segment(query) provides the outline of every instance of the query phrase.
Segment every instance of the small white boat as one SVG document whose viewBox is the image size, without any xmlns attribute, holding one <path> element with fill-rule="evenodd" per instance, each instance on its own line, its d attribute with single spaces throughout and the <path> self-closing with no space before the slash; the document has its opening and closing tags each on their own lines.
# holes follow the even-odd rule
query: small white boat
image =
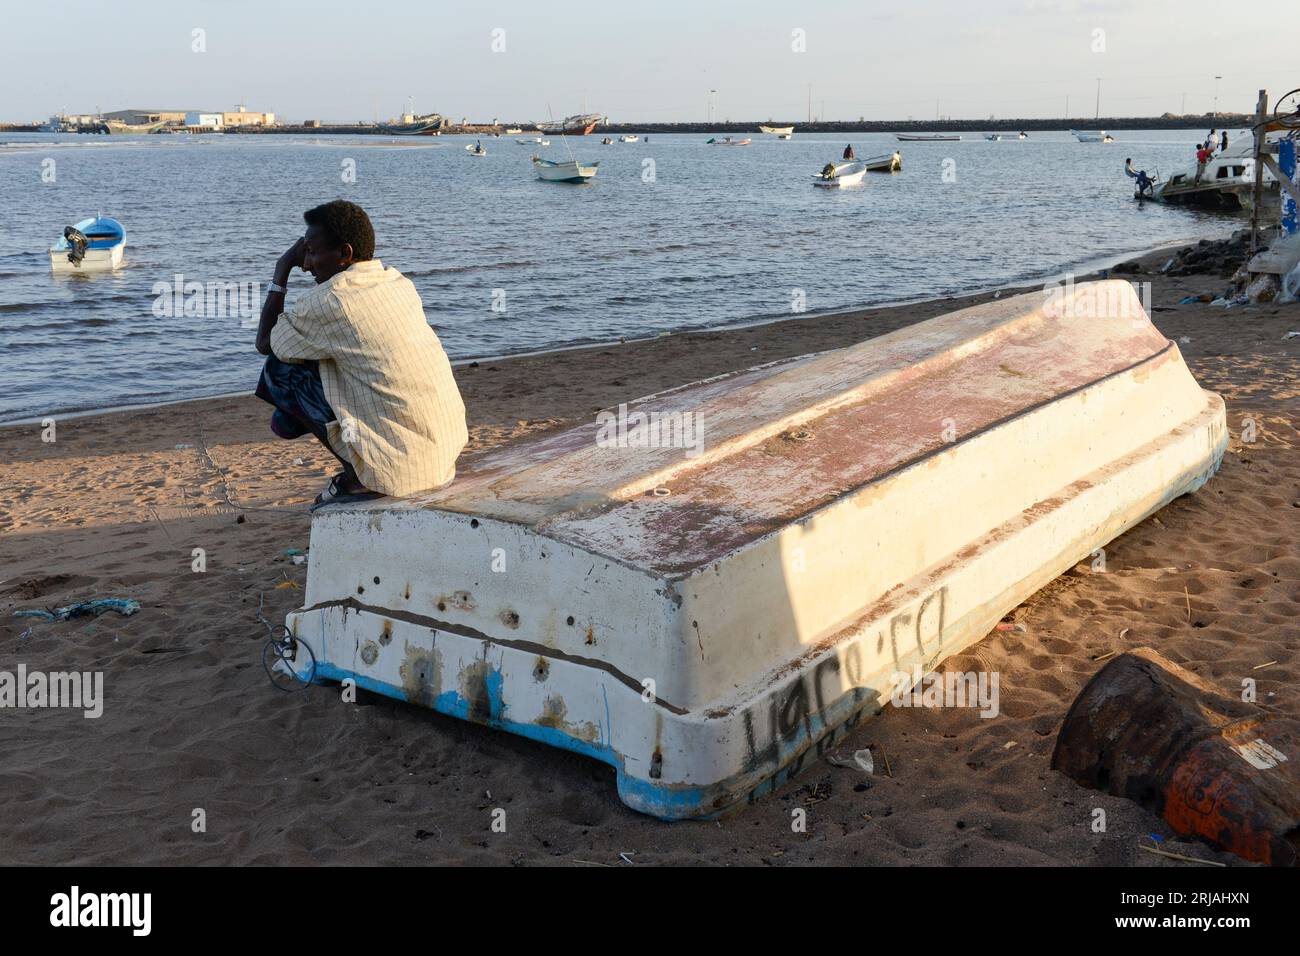
<svg viewBox="0 0 1300 956">
<path fill-rule="evenodd" d="M 901 170 L 901 152 L 897 150 L 892 153 L 869 157 L 861 161 L 868 171 L 885 172 L 895 172 Z"/>
<path fill-rule="evenodd" d="M 487 149 L 479 145 L 467 145 L 465 148 L 467 152 L 474 156 L 487 156 Z"/>
<path fill-rule="evenodd" d="M 829 163 L 824 171 L 813 178 L 814 186 L 826 188 L 840 188 L 861 183 L 867 170 L 866 164 L 862 162 Z"/>
<path fill-rule="evenodd" d="M 767 134 L 775 134 L 784 138 L 788 138 L 794 131 L 794 126 L 786 126 L 782 127 L 759 125 L 760 132 Z"/>
<path fill-rule="evenodd" d="M 601 145 L 613 145 L 614 141 L 608 137 L 604 137 L 601 141 Z"/>
<path fill-rule="evenodd" d="M 578 183 L 588 181 L 597 174 L 599 163 L 582 164 L 574 160 L 563 162 L 549 161 L 535 155 L 531 159 L 540 179 L 548 181 Z"/>
<path fill-rule="evenodd" d="M 994 133 L 990 133 L 985 135 L 985 139 L 991 141 L 1001 141 L 1003 137 L 1001 134 Z"/>
<path fill-rule="evenodd" d="M 942 142 L 961 141 L 961 135 L 931 134 L 895 134 L 898 141 L 909 142 Z"/>
<path fill-rule="evenodd" d="M 549 146 L 549 141 L 540 137 L 530 137 L 532 138 L 516 139 L 516 142 L 521 145 L 536 145 Z"/>
<path fill-rule="evenodd" d="M 634 143 L 638 142 L 639 138 L 637 135 L 628 134 L 620 137 L 620 142 L 627 143 Z"/>
<path fill-rule="evenodd" d="M 792 133 L 782 133 L 777 135 L 777 138 L 781 140 L 788 140 L 792 139 Z"/>
<path fill-rule="evenodd" d="M 1104 130 L 1084 131 L 1071 130 L 1072 135 L 1081 143 L 1113 143 L 1115 139 Z"/>
<path fill-rule="evenodd" d="M 748 138 L 738 140 L 734 140 L 729 136 L 721 140 L 715 138 L 711 138 L 705 143 L 711 145 L 734 146 L 749 146 L 752 141 Z"/>
<path fill-rule="evenodd" d="M 60 274 L 108 272 L 119 268 L 122 262 L 125 244 L 125 233 L 121 222 L 109 217 L 99 216 L 80 221 L 74 226 L 66 227 L 63 235 L 49 250 L 52 272 Z"/>
<path fill-rule="evenodd" d="M 1020 140 L 1025 140 L 1028 138 L 1028 134 L 1022 131 L 1018 134 L 1017 139 Z"/>
</svg>

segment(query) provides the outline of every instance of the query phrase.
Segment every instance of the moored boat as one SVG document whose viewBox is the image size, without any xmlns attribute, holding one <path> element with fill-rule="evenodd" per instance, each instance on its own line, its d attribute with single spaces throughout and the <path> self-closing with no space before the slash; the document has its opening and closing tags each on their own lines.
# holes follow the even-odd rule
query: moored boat
<svg viewBox="0 0 1300 956">
<path fill-rule="evenodd" d="M 879 172 L 895 172 L 901 170 L 901 151 L 896 150 L 892 153 L 867 158 L 861 161 L 868 171 Z"/>
<path fill-rule="evenodd" d="M 65 227 L 63 235 L 49 250 L 52 272 L 62 274 L 90 273 L 111 271 L 120 267 L 123 259 L 125 243 L 125 231 L 121 223 L 113 218 L 100 215 L 77 222 L 75 226 Z"/>
<path fill-rule="evenodd" d="M 840 188 L 860 184 L 864 178 L 867 168 L 864 162 L 842 162 L 838 163 L 828 163 L 821 173 L 813 177 L 813 186 L 827 188 Z"/>
<path fill-rule="evenodd" d="M 538 130 L 544 134 L 574 136 L 590 134 L 604 118 L 599 114 L 576 114 L 559 121 L 536 124 Z"/>
<path fill-rule="evenodd" d="M 437 135 L 443 124 L 443 118 L 440 114 L 434 113 L 418 115 L 410 113 L 402 114 L 401 121 L 394 123 L 381 123 L 378 127 L 382 133 L 394 135 Z"/>
<path fill-rule="evenodd" d="M 940 142 L 961 141 L 961 135 L 939 134 L 895 134 L 897 140 L 907 142 Z"/>
<path fill-rule="evenodd" d="M 989 141 L 1001 141 L 1003 138 L 1001 134 L 995 133 L 986 134 L 984 138 Z"/>
<path fill-rule="evenodd" d="M 711 138 L 705 142 L 710 145 L 731 146 L 747 146 L 751 145 L 751 139 L 747 138 L 736 140 L 729 136 L 722 139 Z"/>
<path fill-rule="evenodd" d="M 563 161 L 550 161 L 534 155 L 531 160 L 540 179 L 553 182 L 579 183 L 589 181 L 597 174 L 599 163 L 580 163 L 575 160 Z"/>
<path fill-rule="evenodd" d="M 1114 138 L 1104 130 L 1088 130 L 1084 131 L 1076 130 L 1070 130 L 1071 134 L 1081 143 L 1114 143 Z"/>
<path fill-rule="evenodd" d="M 612 766 L 620 799 L 637 811 L 668 819 L 712 816 L 769 793 L 844 741 L 846 732 L 991 632 L 1003 616 L 1061 574 L 1178 497 L 1198 490 L 1216 471 L 1228 442 L 1223 400 L 1197 385 L 1176 346 L 1151 325 L 1131 284 L 1117 281 L 1079 284 L 978 305 L 837 350 L 786 359 L 626 403 L 586 423 L 512 443 L 461 462 L 450 486 L 413 497 L 323 507 L 312 515 L 312 551 L 301 608 L 290 613 L 273 664 L 304 682 L 344 683 L 596 759 Z M 685 433 L 697 420 L 709 423 L 707 443 Z M 510 574 L 483 573 L 489 551 Z"/>
<path fill-rule="evenodd" d="M 794 130 L 794 126 L 773 126 L 759 125 L 759 131 L 765 134 L 775 134 L 779 136 L 788 136 L 792 134 Z"/>
<path fill-rule="evenodd" d="M 631 134 L 620 136 L 620 142 L 625 143 L 634 143 L 638 142 L 639 138 L 637 135 Z"/>
</svg>

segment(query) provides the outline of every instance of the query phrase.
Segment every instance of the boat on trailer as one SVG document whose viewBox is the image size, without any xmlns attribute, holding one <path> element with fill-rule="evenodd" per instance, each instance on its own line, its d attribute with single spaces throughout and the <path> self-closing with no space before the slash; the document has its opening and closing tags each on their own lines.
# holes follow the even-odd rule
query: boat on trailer
<svg viewBox="0 0 1300 956">
<path fill-rule="evenodd" d="M 593 178 L 598 172 L 599 163 L 582 164 L 575 160 L 563 161 L 550 161 L 535 155 L 531 159 L 540 179 L 549 181 L 574 183 L 585 182 Z"/>
<path fill-rule="evenodd" d="M 1148 321 L 1132 284 L 1113 281 L 1065 286 L 979 305 L 837 350 L 787 359 L 636 400 L 578 426 L 533 437 L 461 462 L 451 485 L 416 497 L 327 506 L 314 512 L 303 607 L 290 613 L 274 665 L 307 682 L 355 681 L 355 686 L 603 761 L 614 768 L 619 796 L 631 808 L 666 819 L 713 816 L 780 786 L 927 671 L 988 635 L 1005 614 L 1064 571 L 1181 495 L 1197 490 L 1216 471 L 1228 440 L 1223 401 L 1196 384 L 1178 349 Z"/>
<path fill-rule="evenodd" d="M 83 274 L 113 271 L 120 267 L 124 256 L 125 232 L 121 223 L 113 218 L 100 215 L 80 221 L 73 226 L 65 227 L 63 235 L 48 249 L 52 271 L 57 274 Z"/>
</svg>

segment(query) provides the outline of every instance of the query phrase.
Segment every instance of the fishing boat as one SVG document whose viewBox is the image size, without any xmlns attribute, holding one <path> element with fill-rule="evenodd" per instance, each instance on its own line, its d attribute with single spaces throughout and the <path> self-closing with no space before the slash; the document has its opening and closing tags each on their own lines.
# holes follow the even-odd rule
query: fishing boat
<svg viewBox="0 0 1300 956">
<path fill-rule="evenodd" d="M 49 249 L 52 272 L 58 274 L 94 273 L 112 271 L 121 266 L 125 245 L 125 231 L 121 223 L 113 218 L 100 215 L 77 222 L 74 226 L 65 227 L 63 235 Z"/>
<path fill-rule="evenodd" d="M 311 551 L 301 608 L 290 613 L 269 661 L 288 680 L 354 686 L 601 761 L 613 768 L 619 798 L 632 809 L 666 819 L 709 817 L 765 796 L 844 742 L 847 732 L 993 631 L 1003 616 L 1076 564 L 1166 505 L 1211 480 L 1229 443 L 1223 400 L 1197 385 L 1176 345 L 1152 326 L 1131 283 L 1066 284 L 949 313 L 842 349 L 779 360 L 622 404 L 583 424 L 522 439 L 461 462 L 450 486 L 412 497 L 327 506 L 312 515 Z"/>
<path fill-rule="evenodd" d="M 1003 138 L 1001 134 L 995 133 L 985 134 L 985 139 L 991 141 L 1001 141 Z"/>
<path fill-rule="evenodd" d="M 636 143 L 639 139 L 637 135 L 631 134 L 620 136 L 620 142 L 625 143 Z"/>
<path fill-rule="evenodd" d="M 876 172 L 896 172 L 901 170 L 901 152 L 896 149 L 893 153 L 878 155 L 861 160 L 867 171 Z"/>
<path fill-rule="evenodd" d="M 599 114 L 576 114 L 559 121 L 536 124 L 537 129 L 544 134 L 573 136 L 590 134 L 604 118 Z"/>
<path fill-rule="evenodd" d="M 794 130 L 794 126 L 780 126 L 782 127 L 759 125 L 760 132 L 767 134 L 773 134 L 787 137 L 792 134 Z"/>
<path fill-rule="evenodd" d="M 940 142 L 961 141 L 961 135 L 935 134 L 895 134 L 897 140 L 905 142 Z"/>
<path fill-rule="evenodd" d="M 106 120 L 102 121 L 106 132 L 111 135 L 141 135 L 150 134 L 160 131 L 166 124 L 162 121 L 149 123 L 133 124 L 117 120 Z"/>
<path fill-rule="evenodd" d="M 1114 143 L 1114 138 L 1104 130 L 1084 131 L 1071 130 L 1071 134 L 1081 143 Z"/>
<path fill-rule="evenodd" d="M 710 145 L 733 146 L 747 146 L 751 145 L 751 139 L 747 138 L 738 140 L 734 140 L 729 136 L 721 140 L 715 138 L 711 138 L 705 142 Z"/>
<path fill-rule="evenodd" d="M 384 133 L 392 135 L 437 135 L 443 124 L 443 117 L 438 113 L 422 114 L 404 113 L 398 123 L 381 123 L 378 128 Z"/>
<path fill-rule="evenodd" d="M 777 134 L 777 138 L 780 140 L 788 140 L 792 139 L 792 133 L 783 133 L 781 134 Z"/>
<path fill-rule="evenodd" d="M 839 163 L 830 163 L 817 175 L 813 177 L 813 186 L 827 188 L 839 188 L 861 184 L 868 167 L 862 162 L 841 162 Z"/>
<path fill-rule="evenodd" d="M 597 174 L 599 162 L 586 164 L 580 163 L 575 160 L 563 161 L 550 161 L 534 155 L 531 159 L 539 178 L 551 182 L 581 183 L 589 181 Z"/>
<path fill-rule="evenodd" d="M 481 157 L 487 155 L 487 149 L 479 144 L 465 145 L 466 151 L 471 155 Z"/>
<path fill-rule="evenodd" d="M 1249 210 L 1253 208 L 1255 171 L 1254 144 L 1251 138 L 1243 138 L 1238 144 L 1212 157 L 1198 174 L 1197 165 L 1193 164 L 1156 185 L 1150 196 L 1137 198 L 1151 198 L 1161 202 L 1222 207 L 1229 210 Z M 1266 207 L 1271 207 L 1280 201 L 1280 185 L 1272 172 L 1265 164 L 1261 179 L 1263 191 L 1262 198 Z"/>
<path fill-rule="evenodd" d="M 604 137 L 601 141 L 601 145 L 614 145 L 614 140 L 609 137 Z"/>
</svg>

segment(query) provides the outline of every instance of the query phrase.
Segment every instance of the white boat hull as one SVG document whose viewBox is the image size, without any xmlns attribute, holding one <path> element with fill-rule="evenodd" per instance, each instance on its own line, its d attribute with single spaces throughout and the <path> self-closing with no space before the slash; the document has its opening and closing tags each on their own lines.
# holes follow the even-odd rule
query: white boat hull
<svg viewBox="0 0 1300 956">
<path fill-rule="evenodd" d="M 1009 610 L 1061 573 L 1175 498 L 1198 488 L 1216 471 L 1228 439 L 1222 399 L 1197 387 L 1175 346 L 1150 325 L 1130 284 L 1111 282 L 1071 286 L 1056 303 L 1035 292 L 943 316 L 845 349 L 788 360 L 638 400 L 624 414 L 695 415 L 710 431 L 698 454 L 671 442 L 619 440 L 607 420 L 509 445 L 463 466 L 452 486 L 416 498 L 327 507 L 314 514 L 304 606 L 286 619 L 297 645 L 288 664 L 303 680 L 340 681 L 601 760 L 615 767 L 619 795 L 631 808 L 666 819 L 706 817 L 770 792 L 925 672 L 984 637 Z"/>
<path fill-rule="evenodd" d="M 539 177 L 544 180 L 554 182 L 568 182 L 573 183 L 589 181 L 598 173 L 599 163 L 584 164 L 573 161 L 552 163 L 534 158 L 534 165 Z"/>
<path fill-rule="evenodd" d="M 120 268 L 124 255 L 125 241 L 110 248 L 104 249 L 87 249 L 83 258 L 79 264 L 75 265 L 68 260 L 68 251 L 64 249 L 50 248 L 49 253 L 52 271 L 57 274 L 83 274 L 109 272 Z"/>
<path fill-rule="evenodd" d="M 835 164 L 835 174 L 829 178 L 823 175 L 813 177 L 813 185 L 822 188 L 841 188 L 861 184 L 868 167 L 863 162 L 850 162 L 846 163 Z"/>
</svg>

